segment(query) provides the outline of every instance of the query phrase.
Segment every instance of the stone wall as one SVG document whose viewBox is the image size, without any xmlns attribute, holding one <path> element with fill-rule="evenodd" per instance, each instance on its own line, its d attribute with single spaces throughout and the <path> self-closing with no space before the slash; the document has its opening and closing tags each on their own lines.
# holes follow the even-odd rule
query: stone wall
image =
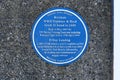
<svg viewBox="0 0 120 80">
<path fill-rule="evenodd" d="M 0 0 L 0 80 L 112 80 L 113 70 L 113 62 L 112 43 L 112 1 L 110 0 Z M 86 22 L 89 27 L 90 35 L 90 39 L 88 48 L 85 54 L 77 61 L 67 66 L 61 67 L 49 64 L 40 59 L 35 53 L 35 52 L 32 47 L 30 38 L 30 34 L 32 27 L 32 25 L 37 16 L 43 12 L 47 9 L 53 7 L 66 7 L 72 9 L 77 12 L 84 18 Z"/>
</svg>

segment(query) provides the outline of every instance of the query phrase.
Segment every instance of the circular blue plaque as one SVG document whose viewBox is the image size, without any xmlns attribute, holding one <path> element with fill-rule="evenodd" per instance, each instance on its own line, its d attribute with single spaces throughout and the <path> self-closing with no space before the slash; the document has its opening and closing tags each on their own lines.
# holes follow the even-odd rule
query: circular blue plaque
<svg viewBox="0 0 120 80">
<path fill-rule="evenodd" d="M 89 38 L 87 26 L 82 17 L 72 10 L 67 8 L 53 8 L 48 10 L 41 15 L 40 14 L 34 23 L 32 31 L 32 43 L 35 50 L 38 55 L 44 60 L 50 63 L 58 65 L 65 65 L 73 62 L 79 58 L 84 52 L 86 48 L 88 45 L 88 36 Z"/>
</svg>

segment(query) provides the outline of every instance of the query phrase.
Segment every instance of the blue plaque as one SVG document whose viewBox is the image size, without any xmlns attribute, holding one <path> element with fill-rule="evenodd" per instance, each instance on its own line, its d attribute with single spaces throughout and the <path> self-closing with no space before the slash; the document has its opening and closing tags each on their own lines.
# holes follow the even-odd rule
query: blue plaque
<svg viewBox="0 0 120 80">
<path fill-rule="evenodd" d="M 32 36 L 31 34 L 32 39 L 32 43 L 33 47 L 36 52 L 41 58 L 47 62 L 53 64 L 58 65 L 60 66 L 69 64 L 77 60 L 85 51 L 88 45 L 88 40 L 89 36 L 88 32 L 88 28 L 85 22 L 80 15 L 73 11 L 73 10 L 66 8 L 54 8 L 47 10 L 47 11 L 40 15 L 38 17 L 34 23 L 32 31 Z"/>
</svg>

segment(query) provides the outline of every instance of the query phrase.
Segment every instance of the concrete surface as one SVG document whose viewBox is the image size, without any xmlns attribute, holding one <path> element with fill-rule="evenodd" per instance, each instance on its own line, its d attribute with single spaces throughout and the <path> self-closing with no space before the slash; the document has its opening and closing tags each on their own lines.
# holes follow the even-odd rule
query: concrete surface
<svg viewBox="0 0 120 80">
<path fill-rule="evenodd" d="M 112 11 L 111 0 L 0 0 L 0 80 L 112 80 L 113 68 L 112 70 L 113 63 L 112 42 Z M 82 56 L 83 57 L 74 63 L 64 67 L 59 67 L 49 64 L 48 64 L 42 60 L 36 55 L 34 50 L 32 48 L 30 40 L 30 34 L 32 26 L 33 23 L 37 16 L 41 13 L 47 9 L 54 7 L 65 7 L 70 8 L 81 14 L 86 21 L 89 27 L 90 31 L 90 39 L 89 46 L 86 53 Z"/>
</svg>

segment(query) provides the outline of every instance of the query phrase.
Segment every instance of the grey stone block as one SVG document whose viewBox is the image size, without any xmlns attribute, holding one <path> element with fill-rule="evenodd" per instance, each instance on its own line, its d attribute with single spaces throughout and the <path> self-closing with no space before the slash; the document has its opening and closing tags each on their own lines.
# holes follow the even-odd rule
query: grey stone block
<svg viewBox="0 0 120 80">
<path fill-rule="evenodd" d="M 0 0 L 0 80 L 112 80 L 113 70 L 113 62 L 112 43 L 112 1 L 110 0 Z M 88 48 L 85 54 L 77 61 L 67 66 L 61 67 L 49 64 L 40 59 L 35 53 L 35 52 L 32 47 L 30 39 L 30 34 L 32 27 L 32 25 L 37 16 L 43 12 L 47 9 L 54 7 L 65 7 L 70 8 L 74 10 L 84 17 L 89 27 L 90 35 L 89 47 Z"/>
</svg>

